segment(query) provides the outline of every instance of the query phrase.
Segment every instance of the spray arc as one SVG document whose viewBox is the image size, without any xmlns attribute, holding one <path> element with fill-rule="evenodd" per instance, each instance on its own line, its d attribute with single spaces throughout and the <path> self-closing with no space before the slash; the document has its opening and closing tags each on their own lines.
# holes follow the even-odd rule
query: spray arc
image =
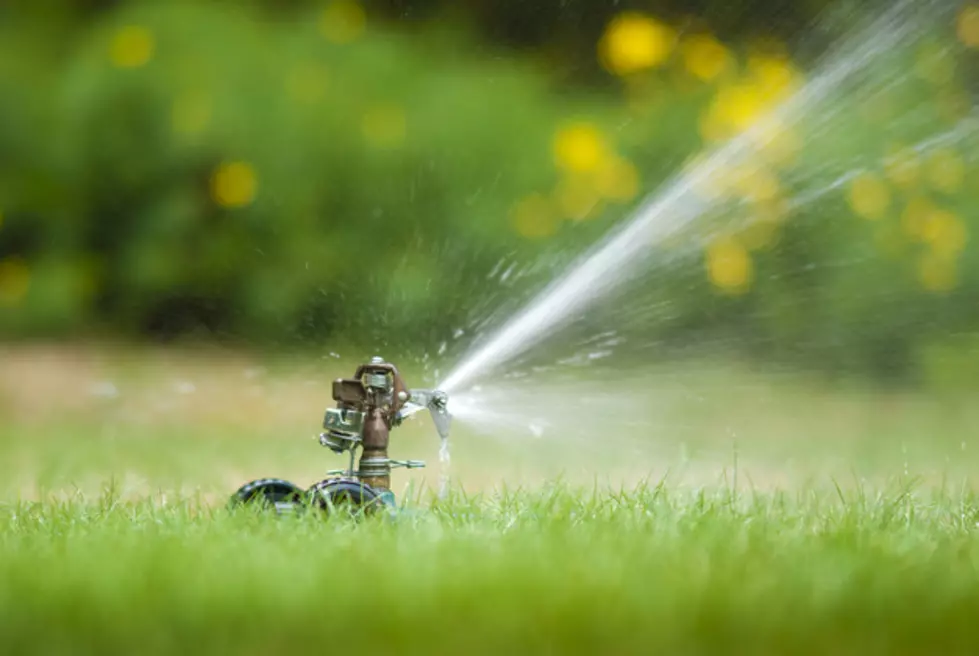
<svg viewBox="0 0 979 656">
<path fill-rule="evenodd" d="M 319 442 L 337 455 L 348 454 L 349 460 L 347 468 L 326 471 L 327 478 L 304 489 L 284 479 L 270 478 L 254 480 L 238 489 L 232 498 L 232 505 L 252 504 L 270 507 L 279 512 L 293 511 L 310 506 L 330 510 L 341 507 L 371 511 L 385 506 L 394 507 L 395 501 L 390 482 L 392 469 L 401 467 L 411 469 L 425 467 L 424 461 L 391 459 L 388 453 L 391 430 L 416 413 L 428 409 L 441 440 L 447 440 L 452 418 L 448 411 L 448 394 L 439 390 L 421 389 L 409 390 L 396 366 L 375 356 L 371 361 L 358 367 L 353 377 L 333 381 L 332 395 L 336 405 L 326 410 Z"/>
</svg>

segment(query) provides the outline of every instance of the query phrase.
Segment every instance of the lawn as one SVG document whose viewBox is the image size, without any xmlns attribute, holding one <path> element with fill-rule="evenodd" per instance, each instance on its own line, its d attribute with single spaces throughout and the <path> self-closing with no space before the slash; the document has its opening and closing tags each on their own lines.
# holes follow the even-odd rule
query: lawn
<svg viewBox="0 0 979 656">
<path fill-rule="evenodd" d="M 452 495 L 438 500 L 431 489 L 439 469 L 397 474 L 395 485 L 403 513 L 357 521 L 319 516 L 277 517 L 225 509 L 229 493 L 247 479 L 278 474 L 307 485 L 341 463 L 313 441 L 332 376 L 349 368 L 347 361 L 255 362 L 236 354 L 17 349 L 0 356 L 0 650 L 4 653 L 263 653 L 334 650 L 367 653 L 597 652 L 602 653 L 979 653 L 979 499 L 973 491 L 976 412 L 966 400 L 915 392 L 884 392 L 807 383 L 745 372 L 688 370 L 648 378 L 649 389 L 660 389 L 645 411 L 658 420 L 649 434 L 610 440 L 613 450 L 547 436 L 535 442 L 459 426 L 454 442 Z M 436 464 L 437 442 L 427 425 L 416 425 L 393 438 L 393 457 L 424 457 Z M 695 397 L 668 391 L 697 388 Z"/>
<path fill-rule="evenodd" d="M 380 653 L 598 652 L 603 653 L 974 653 L 979 647 L 979 596 L 976 498 L 969 494 L 915 491 L 897 484 L 887 491 L 838 496 L 808 492 L 737 494 L 721 489 L 681 494 L 661 485 L 618 494 L 552 489 L 423 503 L 394 520 L 379 518 L 365 521 L 281 518 L 235 514 L 191 500 L 116 502 L 111 496 L 56 503 L 17 503 L 0 513 L 0 630 L 7 653 L 169 653 L 199 651 L 245 654 L 334 650 Z"/>
</svg>

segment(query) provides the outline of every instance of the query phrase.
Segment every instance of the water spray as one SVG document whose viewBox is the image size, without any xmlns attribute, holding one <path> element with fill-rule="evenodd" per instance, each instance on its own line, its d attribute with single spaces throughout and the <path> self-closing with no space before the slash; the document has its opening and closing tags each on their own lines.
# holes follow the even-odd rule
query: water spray
<svg viewBox="0 0 979 656">
<path fill-rule="evenodd" d="M 391 469 L 401 467 L 412 469 L 424 467 L 424 461 L 390 459 L 388 452 L 391 431 L 414 413 L 428 409 L 444 446 L 447 442 L 452 418 L 448 411 L 448 395 L 440 390 L 408 389 L 396 366 L 375 356 L 370 362 L 359 366 L 352 378 L 334 380 L 332 388 L 332 396 L 337 405 L 326 410 L 323 422 L 324 432 L 319 435 L 319 443 L 339 455 L 348 454 L 349 462 L 346 468 L 326 471 L 327 477 L 305 490 L 286 480 L 273 478 L 258 479 L 243 486 L 232 496 L 234 504 L 256 504 L 270 506 L 279 511 L 292 511 L 311 505 L 324 509 L 331 509 L 342 505 L 370 511 L 384 505 L 394 507 L 395 502 L 390 483 Z"/>
<path fill-rule="evenodd" d="M 811 80 L 760 117 L 740 134 L 693 159 L 697 163 L 682 170 L 644 200 L 631 217 L 584 254 L 534 298 L 474 348 L 442 381 L 439 388 L 454 394 L 470 389 L 474 383 L 576 320 L 586 309 L 638 275 L 657 247 L 718 207 L 719 198 L 705 191 L 710 181 L 732 170 L 751 170 L 753 157 L 772 140 L 772 135 L 797 125 L 801 118 L 815 116 L 812 135 L 825 128 L 833 113 L 826 108 L 826 101 L 869 70 L 873 63 L 916 34 L 920 20 L 939 12 L 946 2 L 900 0 L 844 39 L 818 67 Z M 888 86 L 888 80 L 866 82 L 872 90 Z"/>
</svg>

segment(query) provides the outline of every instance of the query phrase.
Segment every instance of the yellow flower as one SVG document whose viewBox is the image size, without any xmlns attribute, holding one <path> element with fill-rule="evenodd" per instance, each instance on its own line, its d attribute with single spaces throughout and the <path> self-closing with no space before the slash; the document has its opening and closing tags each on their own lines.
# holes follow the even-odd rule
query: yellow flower
<svg viewBox="0 0 979 656">
<path fill-rule="evenodd" d="M 929 253 L 925 253 L 918 262 L 918 273 L 919 281 L 926 290 L 936 293 L 944 293 L 953 290 L 957 283 L 957 274 L 956 265 L 954 261 Z"/>
<path fill-rule="evenodd" d="M 747 64 L 748 76 L 750 80 L 767 103 L 774 103 L 785 99 L 799 87 L 801 77 L 789 59 L 785 56 L 777 55 L 756 54 L 750 57 Z"/>
<path fill-rule="evenodd" d="M 223 207 L 230 208 L 240 208 L 251 204 L 255 197 L 257 189 L 257 179 L 254 169 L 250 164 L 240 161 L 222 163 L 213 174 L 211 181 L 211 195 L 215 202 Z"/>
<path fill-rule="evenodd" d="M 734 294 L 742 294 L 750 288 L 753 276 L 753 265 L 751 257 L 746 248 L 738 241 L 732 238 L 725 238 L 715 242 L 708 247 L 707 254 L 707 269 L 709 278 L 714 285 L 727 293 Z"/>
<path fill-rule="evenodd" d="M 874 220 L 881 219 L 888 209 L 891 201 L 890 192 L 886 184 L 876 175 L 869 173 L 862 173 L 851 182 L 849 194 L 849 203 L 854 212 L 864 218 Z"/>
<path fill-rule="evenodd" d="M 590 172 L 598 170 L 608 156 L 608 147 L 603 136 L 595 125 L 585 122 L 576 122 L 568 125 L 560 129 L 555 136 L 553 147 L 555 161 L 559 167 L 571 172 Z"/>
<path fill-rule="evenodd" d="M 674 29 L 647 15 L 635 12 L 625 12 L 614 18 L 608 25 L 599 43 L 599 58 L 602 64 L 609 72 L 622 76 L 659 66 L 667 60 L 675 46 L 677 36 Z"/>
<path fill-rule="evenodd" d="M 770 116 L 751 130 L 751 134 L 762 158 L 768 163 L 775 166 L 789 166 L 795 162 L 802 147 L 802 142 L 798 132 L 784 125 L 784 123 Z"/>
<path fill-rule="evenodd" d="M 717 77 L 729 69 L 733 61 L 732 57 L 724 45 L 710 34 L 691 36 L 685 39 L 681 45 L 681 51 L 686 69 L 694 76 L 705 81 L 709 81 Z"/>
<path fill-rule="evenodd" d="M 884 169 L 888 180 L 897 187 L 907 190 L 916 186 L 920 178 L 921 170 L 920 162 L 915 151 L 907 149 L 892 149 L 892 153 L 885 161 Z"/>
<path fill-rule="evenodd" d="M 361 119 L 361 130 L 368 143 L 375 148 L 387 148 L 399 146 L 404 142 L 407 130 L 405 113 L 400 107 L 389 105 L 372 108 L 367 111 Z"/>
<path fill-rule="evenodd" d="M 366 15 L 361 5 L 351 0 L 334 0 L 323 12 L 320 22 L 320 31 L 327 39 L 335 43 L 342 44 L 354 41 L 363 33 L 366 23 Z"/>
<path fill-rule="evenodd" d="M 733 135 L 733 131 L 722 119 L 719 112 L 716 109 L 716 105 L 712 105 L 701 115 L 699 123 L 699 131 L 704 141 L 709 142 L 717 142 L 728 138 Z"/>
<path fill-rule="evenodd" d="M 734 181 L 736 191 L 745 199 L 759 203 L 773 200 L 780 194 L 781 188 L 778 178 L 768 169 L 758 166 L 746 166 L 738 170 L 738 176 Z"/>
<path fill-rule="evenodd" d="M 155 41 L 153 35 L 147 28 L 139 26 L 125 26 L 118 30 L 112 38 L 110 49 L 110 61 L 119 68 L 138 68 L 149 62 L 155 50 Z"/>
<path fill-rule="evenodd" d="M 590 176 L 576 175 L 562 177 L 554 191 L 554 199 L 557 207 L 565 217 L 575 221 L 583 220 L 595 214 L 595 209 L 601 205 L 601 197 Z"/>
<path fill-rule="evenodd" d="M 959 40 L 967 47 L 979 49 L 979 4 L 971 3 L 963 7 L 958 16 L 957 25 L 957 32 Z"/>
<path fill-rule="evenodd" d="M 715 96 L 710 110 L 714 115 L 713 119 L 717 121 L 727 136 L 744 131 L 749 128 L 769 109 L 769 105 L 761 88 L 750 84 L 740 83 L 720 89 Z"/>
<path fill-rule="evenodd" d="M 753 250 L 762 250 L 774 246 L 778 241 L 780 234 L 780 229 L 781 225 L 780 221 L 767 217 L 760 217 L 752 219 L 747 227 L 742 230 L 739 236 L 739 240 L 743 243 L 746 248 Z"/>
<path fill-rule="evenodd" d="M 909 201 L 902 215 L 901 220 L 902 228 L 908 236 L 917 239 L 922 239 L 924 234 L 926 224 L 931 216 L 937 209 L 932 202 L 925 197 L 921 196 L 917 196 Z"/>
<path fill-rule="evenodd" d="M 958 216 L 946 210 L 935 209 L 928 216 L 922 226 L 921 236 L 931 247 L 932 252 L 937 256 L 949 259 L 954 258 L 964 249 L 968 236 L 965 224 Z"/>
<path fill-rule="evenodd" d="M 30 271 L 25 262 L 20 257 L 12 256 L 0 261 L 0 305 L 7 306 L 15 306 L 25 297 L 30 285 Z"/>
<path fill-rule="evenodd" d="M 964 182 L 966 173 L 966 167 L 961 155 L 950 149 L 940 149 L 932 153 L 926 161 L 928 180 L 935 189 L 949 193 L 959 190 Z"/>
<path fill-rule="evenodd" d="M 627 160 L 620 157 L 611 157 L 606 160 L 597 172 L 596 184 L 599 191 L 605 198 L 618 202 L 627 202 L 633 200 L 639 192 L 639 175 L 634 165 Z"/>
<path fill-rule="evenodd" d="M 511 212 L 511 221 L 516 231 L 522 236 L 529 238 L 541 238 L 551 236 L 557 231 L 559 220 L 554 209 L 548 200 L 539 194 L 532 194 L 515 204 Z"/>
</svg>

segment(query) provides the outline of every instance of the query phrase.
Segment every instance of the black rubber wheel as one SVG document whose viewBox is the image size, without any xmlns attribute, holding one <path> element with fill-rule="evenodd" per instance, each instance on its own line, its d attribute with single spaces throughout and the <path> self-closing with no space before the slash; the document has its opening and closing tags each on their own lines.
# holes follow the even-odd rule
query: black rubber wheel
<svg viewBox="0 0 979 656">
<path fill-rule="evenodd" d="M 256 480 L 248 483 L 237 490 L 232 496 L 230 504 L 233 507 L 259 507 L 280 513 L 285 512 L 296 512 L 304 507 L 306 497 L 303 489 L 288 481 L 282 479 L 266 478 Z"/>
<path fill-rule="evenodd" d="M 369 485 L 354 480 L 344 479 L 327 479 L 314 484 L 307 493 L 310 503 L 327 512 L 348 515 L 370 514 L 383 507 L 385 503 L 380 493 Z"/>
</svg>

